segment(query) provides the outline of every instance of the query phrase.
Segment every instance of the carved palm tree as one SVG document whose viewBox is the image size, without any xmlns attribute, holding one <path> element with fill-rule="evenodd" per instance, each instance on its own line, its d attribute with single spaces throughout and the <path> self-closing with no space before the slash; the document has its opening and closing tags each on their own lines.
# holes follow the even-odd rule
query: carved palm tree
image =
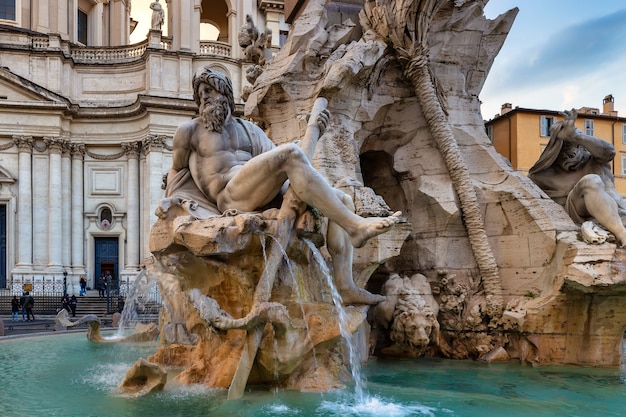
<svg viewBox="0 0 626 417">
<path fill-rule="evenodd" d="M 487 237 L 477 197 L 467 168 L 447 119 L 447 113 L 438 96 L 433 75 L 429 69 L 428 60 L 427 40 L 432 19 L 440 7 L 450 0 L 366 0 L 365 6 L 360 16 L 361 23 L 364 29 L 373 29 L 393 47 L 403 68 L 403 73 L 412 84 L 431 132 L 443 157 L 455 190 L 459 198 L 460 208 L 468 235 L 470 244 L 480 272 L 487 298 L 488 314 L 493 318 L 498 318 L 502 308 L 502 287 L 497 265 Z"/>
</svg>

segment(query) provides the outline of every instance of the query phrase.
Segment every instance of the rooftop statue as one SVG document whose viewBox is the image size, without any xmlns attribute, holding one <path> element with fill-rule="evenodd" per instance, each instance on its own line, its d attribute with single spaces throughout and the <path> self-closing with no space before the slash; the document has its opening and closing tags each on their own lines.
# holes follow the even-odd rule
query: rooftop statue
<svg viewBox="0 0 626 417">
<path fill-rule="evenodd" d="M 610 164 L 615 156 L 615 148 L 611 143 L 583 133 L 574 124 L 577 117 L 577 111 L 573 109 L 561 113 L 565 119 L 554 124 L 550 130 L 551 135 L 550 140 L 539 159 L 529 171 L 529 178 L 533 181 L 553 199 L 564 207 L 574 222 L 580 225 L 593 219 L 614 234 L 620 246 L 626 246 L 626 231 L 620 215 L 626 214 L 626 202 L 616 190 Z"/>
<path fill-rule="evenodd" d="M 151 29 L 156 30 L 160 30 L 164 22 L 164 11 L 158 0 L 154 0 L 150 5 L 150 9 L 152 9 L 151 24 Z"/>
</svg>

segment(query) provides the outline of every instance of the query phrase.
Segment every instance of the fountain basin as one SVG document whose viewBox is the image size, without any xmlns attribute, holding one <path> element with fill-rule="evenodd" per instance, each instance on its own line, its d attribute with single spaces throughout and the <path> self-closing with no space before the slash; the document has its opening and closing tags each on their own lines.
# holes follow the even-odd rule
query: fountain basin
<svg viewBox="0 0 626 417">
<path fill-rule="evenodd" d="M 0 413 L 3 417 L 71 415 L 75 416 L 122 417 L 138 416 L 151 417 L 179 415 L 190 416 L 381 416 L 530 416 L 536 417 L 561 415 L 580 416 L 621 416 L 626 405 L 626 377 L 620 370 L 610 369 L 567 367 L 535 367 L 513 364 L 488 364 L 470 361 L 435 359 L 371 360 L 362 370 L 366 378 L 364 402 L 356 403 L 353 387 L 321 394 L 249 386 L 242 400 L 228 401 L 226 390 L 210 389 L 200 385 L 181 385 L 174 381 L 175 370 L 170 370 L 165 390 L 138 398 L 125 398 L 117 395 L 118 386 L 130 366 L 140 357 L 147 357 L 157 350 L 158 342 L 130 344 L 96 344 L 88 342 L 82 332 L 5 340 L 0 343 L 0 375 L 4 375 L 0 395 Z"/>
</svg>

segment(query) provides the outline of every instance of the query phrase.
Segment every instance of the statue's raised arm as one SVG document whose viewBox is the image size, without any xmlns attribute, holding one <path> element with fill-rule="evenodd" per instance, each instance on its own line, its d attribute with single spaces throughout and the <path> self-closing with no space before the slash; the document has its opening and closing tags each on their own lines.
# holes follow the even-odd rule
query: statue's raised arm
<svg viewBox="0 0 626 417">
<path fill-rule="evenodd" d="M 582 132 L 575 126 L 577 111 L 574 109 L 560 113 L 565 119 L 554 124 L 550 130 L 551 138 L 539 159 L 530 170 L 528 176 L 553 199 L 564 207 L 574 222 L 581 225 L 588 221 L 594 220 L 614 234 L 619 245 L 626 246 L 626 232 L 620 214 L 626 204 L 620 194 L 615 190 L 614 179 L 610 164 L 615 155 L 615 149 L 611 143 Z"/>
</svg>

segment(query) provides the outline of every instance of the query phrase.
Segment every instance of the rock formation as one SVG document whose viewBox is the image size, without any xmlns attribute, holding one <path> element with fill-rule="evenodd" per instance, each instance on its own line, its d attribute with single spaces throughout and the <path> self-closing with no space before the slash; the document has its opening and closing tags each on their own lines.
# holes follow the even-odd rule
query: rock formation
<svg viewBox="0 0 626 417">
<path fill-rule="evenodd" d="M 514 170 L 494 149 L 485 133 L 478 97 L 489 70 L 515 19 L 517 8 L 489 21 L 483 14 L 485 1 L 367 1 L 360 15 L 337 25 L 329 25 L 323 2 L 311 2 L 294 27 L 286 44 L 258 79 L 246 104 L 246 113 L 262 121 L 272 138 L 280 143 L 290 138 L 283 133 L 302 128 L 294 116 L 305 110 L 317 95 L 327 97 L 332 119 L 314 163 L 333 183 L 347 177 L 374 190 L 390 207 L 404 212 L 413 229 L 399 256 L 378 269 L 369 284 L 380 286 L 392 272 L 410 276 L 418 272 L 428 278 L 439 306 L 440 334 L 450 348 L 446 356 L 457 358 L 479 358 L 502 346 L 513 360 L 550 364 L 571 363 L 600 366 L 619 366 L 626 310 L 624 300 L 624 251 L 611 243 L 590 246 L 579 239 L 578 229 L 565 212 L 527 178 Z"/>
</svg>

